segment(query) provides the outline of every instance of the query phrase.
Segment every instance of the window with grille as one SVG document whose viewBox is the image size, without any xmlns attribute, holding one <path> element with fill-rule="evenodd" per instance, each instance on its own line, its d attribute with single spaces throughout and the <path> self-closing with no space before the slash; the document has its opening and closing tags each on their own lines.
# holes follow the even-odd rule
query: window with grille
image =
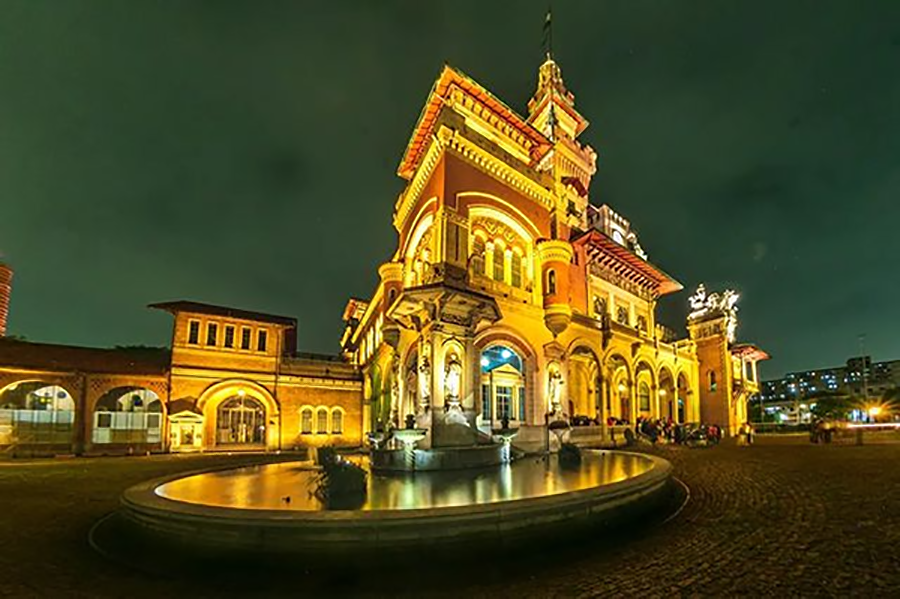
<svg viewBox="0 0 900 599">
<path fill-rule="evenodd" d="M 522 288 L 522 256 L 516 252 L 513 252 L 511 258 L 511 285 L 518 288 Z"/>
<path fill-rule="evenodd" d="M 493 251 L 493 278 L 498 281 L 504 281 L 504 268 L 505 266 L 504 261 L 505 253 L 503 247 L 495 243 Z"/>
</svg>

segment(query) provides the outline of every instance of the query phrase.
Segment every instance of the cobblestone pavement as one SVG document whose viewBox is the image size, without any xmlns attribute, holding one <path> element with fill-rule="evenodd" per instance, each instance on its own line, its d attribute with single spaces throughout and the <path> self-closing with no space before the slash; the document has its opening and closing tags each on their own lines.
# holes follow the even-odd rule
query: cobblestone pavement
<svg viewBox="0 0 900 599">
<path fill-rule="evenodd" d="M 762 440 L 751 448 L 725 446 L 711 449 L 660 448 L 653 451 L 674 463 L 677 476 L 689 486 L 692 497 L 678 517 L 650 531 L 621 531 L 604 543 L 583 543 L 553 559 L 563 541 L 550 540 L 537 557 L 524 561 L 520 568 L 497 567 L 489 560 L 449 570 L 424 585 L 403 582 L 427 554 L 399 563 L 375 577 L 398 580 L 390 595 L 480 598 L 484 597 L 831 596 L 900 597 L 900 444 L 861 446 L 812 446 L 801 437 Z M 184 576 L 148 576 L 110 563 L 89 551 L 85 538 L 90 525 L 115 506 L 120 491 L 132 483 L 168 472 L 205 466 L 208 462 L 134 458 L 0 467 L 0 529 L 4 543 L 0 544 L 0 597 L 157 597 L 190 595 L 194 597 L 246 597 L 384 594 L 384 585 L 372 584 L 372 577 L 336 579 L 334 590 L 310 582 L 299 563 L 295 578 L 278 582 L 248 572 L 249 584 L 238 589 L 210 580 L 185 580 Z M 172 563 L 173 574 L 183 569 Z"/>
<path fill-rule="evenodd" d="M 709 449 L 661 448 L 654 451 L 674 463 L 677 476 L 689 486 L 692 496 L 680 515 L 654 532 L 622 544 L 621 549 L 599 559 L 589 554 L 549 571 L 531 573 L 515 583 L 484 586 L 466 594 L 472 597 L 528 596 L 555 597 L 596 596 L 891 596 L 900 597 L 900 445 L 856 446 L 813 446 L 804 438 L 764 439 L 752 447 L 721 447 Z"/>
</svg>

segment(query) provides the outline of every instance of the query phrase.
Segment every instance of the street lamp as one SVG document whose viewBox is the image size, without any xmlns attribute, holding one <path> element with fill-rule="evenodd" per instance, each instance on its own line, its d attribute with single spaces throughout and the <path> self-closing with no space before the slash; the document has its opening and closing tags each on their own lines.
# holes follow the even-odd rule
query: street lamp
<svg viewBox="0 0 900 599">
<path fill-rule="evenodd" d="M 869 419 L 870 417 L 870 422 L 874 422 L 876 418 L 881 412 L 881 406 L 873 406 L 868 409 Z"/>
</svg>

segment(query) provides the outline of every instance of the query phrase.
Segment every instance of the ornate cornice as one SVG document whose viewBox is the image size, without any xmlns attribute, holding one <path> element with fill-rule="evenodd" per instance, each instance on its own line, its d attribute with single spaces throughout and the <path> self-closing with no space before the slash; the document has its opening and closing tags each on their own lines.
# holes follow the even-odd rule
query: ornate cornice
<svg viewBox="0 0 900 599">
<path fill-rule="evenodd" d="M 394 225 L 397 230 L 401 231 L 407 220 L 413 207 L 416 203 L 439 161 L 446 144 L 446 136 L 443 126 L 438 134 L 434 135 L 416 172 L 406 189 L 400 196 L 395 207 Z"/>
<path fill-rule="evenodd" d="M 538 252 L 542 262 L 552 261 L 571 262 L 574 255 L 573 247 L 569 242 L 562 240 L 545 240 L 538 243 Z"/>
</svg>

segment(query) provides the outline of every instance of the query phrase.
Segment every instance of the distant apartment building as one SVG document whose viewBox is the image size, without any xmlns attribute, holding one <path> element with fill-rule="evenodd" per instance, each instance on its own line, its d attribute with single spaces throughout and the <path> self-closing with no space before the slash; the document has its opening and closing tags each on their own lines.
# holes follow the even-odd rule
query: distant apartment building
<svg viewBox="0 0 900 599">
<path fill-rule="evenodd" d="M 770 417 L 774 417 L 783 422 L 794 423 L 808 422 L 817 397 L 825 393 L 840 394 L 858 398 L 868 397 L 871 401 L 876 401 L 892 390 L 900 386 L 900 360 L 873 362 L 870 356 L 849 358 L 844 366 L 788 373 L 784 378 L 762 382 L 759 397 L 753 402 L 755 410 L 751 407 L 753 419 L 760 419 L 763 411 Z"/>
</svg>

